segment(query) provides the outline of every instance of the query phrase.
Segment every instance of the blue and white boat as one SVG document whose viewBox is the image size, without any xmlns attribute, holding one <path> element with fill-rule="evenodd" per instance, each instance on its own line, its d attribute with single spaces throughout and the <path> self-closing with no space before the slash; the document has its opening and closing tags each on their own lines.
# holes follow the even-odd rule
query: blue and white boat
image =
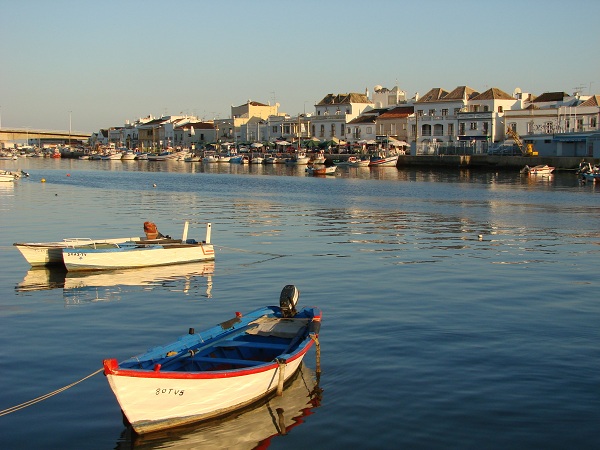
<svg viewBox="0 0 600 450">
<path fill-rule="evenodd" d="M 104 373 L 124 415 L 134 431 L 141 434 L 223 416 L 248 406 L 270 395 L 284 395 L 284 384 L 294 376 L 309 349 L 315 344 L 317 349 L 317 372 L 321 371 L 318 337 L 322 312 L 313 306 L 296 311 L 299 292 L 295 286 L 287 285 L 281 292 L 279 306 L 266 306 L 244 315 L 237 313 L 234 317 L 198 334 L 191 327 L 189 333 L 166 345 L 151 348 L 144 353 L 119 362 L 115 359 L 103 360 Z"/>
</svg>

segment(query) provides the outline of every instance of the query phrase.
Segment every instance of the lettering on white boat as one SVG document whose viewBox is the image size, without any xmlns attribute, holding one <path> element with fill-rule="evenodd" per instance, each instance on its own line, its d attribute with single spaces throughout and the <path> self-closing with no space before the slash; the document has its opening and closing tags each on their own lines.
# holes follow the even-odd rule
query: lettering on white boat
<svg viewBox="0 0 600 450">
<path fill-rule="evenodd" d="M 155 392 L 156 395 L 174 395 L 182 396 L 184 395 L 184 391 L 183 389 L 179 389 L 167 388 L 169 389 L 163 388 L 157 388 Z"/>
<path fill-rule="evenodd" d="M 88 254 L 84 253 L 71 253 L 71 256 L 78 257 L 80 257 L 81 258 L 86 256 Z"/>
</svg>

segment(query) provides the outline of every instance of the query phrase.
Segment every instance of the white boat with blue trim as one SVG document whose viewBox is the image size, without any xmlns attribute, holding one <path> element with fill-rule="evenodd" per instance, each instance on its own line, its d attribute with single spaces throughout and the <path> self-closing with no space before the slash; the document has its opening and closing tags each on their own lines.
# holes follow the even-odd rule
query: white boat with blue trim
<svg viewBox="0 0 600 450">
<path fill-rule="evenodd" d="M 316 343 L 317 355 L 317 372 L 320 372 L 320 357 L 318 337 L 322 312 L 313 306 L 296 311 L 299 292 L 295 286 L 287 285 L 281 292 L 279 306 L 266 306 L 244 315 L 238 313 L 232 318 L 200 333 L 191 328 L 188 334 L 167 345 L 152 348 L 144 353 L 119 362 L 115 359 L 103 360 L 104 373 L 125 417 L 135 432 L 142 434 L 223 416 L 248 406 L 269 395 L 284 395 L 284 385 L 296 373 L 309 349 Z"/>
</svg>

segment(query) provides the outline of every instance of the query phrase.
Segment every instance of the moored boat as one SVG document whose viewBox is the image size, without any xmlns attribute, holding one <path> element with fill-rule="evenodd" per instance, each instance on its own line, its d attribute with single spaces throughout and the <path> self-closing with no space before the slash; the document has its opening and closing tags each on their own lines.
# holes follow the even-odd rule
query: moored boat
<svg viewBox="0 0 600 450">
<path fill-rule="evenodd" d="M 0 182 L 12 182 L 20 178 L 20 173 L 11 171 L 4 170 L 0 170 Z"/>
<path fill-rule="evenodd" d="M 309 166 L 306 168 L 306 172 L 310 175 L 335 175 L 337 170 L 337 166 L 333 165 L 334 166 L 329 166 L 319 165 L 317 166 Z"/>
<path fill-rule="evenodd" d="M 187 238 L 189 223 L 185 222 L 182 240 L 158 236 L 154 239 L 147 234 L 147 238 L 142 240 L 133 240 L 95 248 L 88 246 L 83 247 L 79 246 L 68 247 L 62 248 L 62 259 L 68 271 L 95 270 L 106 270 L 158 266 L 214 260 L 215 256 L 214 248 L 210 241 L 211 235 L 211 224 L 207 223 L 205 240 L 200 242 Z"/>
<path fill-rule="evenodd" d="M 521 173 L 525 174 L 540 175 L 548 175 L 552 174 L 555 169 L 556 168 L 551 166 L 545 165 L 538 165 L 531 167 L 530 168 L 527 164 L 522 170 L 521 168 Z"/>
<path fill-rule="evenodd" d="M 362 158 L 354 157 L 350 157 L 348 160 L 348 166 L 353 167 L 367 167 L 369 166 L 371 161 L 368 157 L 360 157 Z"/>
<path fill-rule="evenodd" d="M 41 266 L 48 265 L 63 264 L 63 259 L 62 250 L 65 248 L 99 248 L 105 246 L 110 246 L 129 241 L 135 241 L 140 239 L 140 237 L 124 237 L 120 238 L 102 239 L 78 238 L 67 238 L 62 241 L 52 242 L 37 242 L 13 243 L 31 266 Z"/>
<path fill-rule="evenodd" d="M 398 154 L 392 151 L 380 151 L 370 157 L 370 160 L 368 166 L 371 167 L 377 166 L 392 167 L 396 167 L 398 159 Z"/>
<path fill-rule="evenodd" d="M 295 286 L 287 285 L 281 292 L 279 306 L 266 306 L 244 315 L 237 313 L 235 317 L 200 333 L 190 329 L 188 334 L 167 345 L 155 347 L 142 354 L 120 362 L 115 359 L 103 360 L 104 373 L 125 417 L 135 431 L 140 434 L 210 419 L 228 414 L 250 405 L 265 397 L 276 393 L 282 396 L 285 382 L 294 376 L 309 349 L 316 343 L 317 351 L 317 372 L 320 372 L 318 336 L 322 313 L 312 306 L 296 311 L 299 292 Z"/>
</svg>

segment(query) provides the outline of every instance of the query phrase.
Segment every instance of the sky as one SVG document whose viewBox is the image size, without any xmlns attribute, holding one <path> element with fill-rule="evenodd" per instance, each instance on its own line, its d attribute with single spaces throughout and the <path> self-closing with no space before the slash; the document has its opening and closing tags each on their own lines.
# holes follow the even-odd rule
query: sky
<svg viewBox="0 0 600 450">
<path fill-rule="evenodd" d="M 449 91 L 465 85 L 482 92 L 494 86 L 512 95 L 516 87 L 536 95 L 552 91 L 600 93 L 600 3 L 596 0 L 426 0 L 307 0 L 291 2 L 283 0 L 179 0 L 175 2 L 150 0 L 0 0 L 0 127 L 91 132 L 137 120 L 142 117 L 187 114 L 207 120 L 231 117 L 231 107 L 254 101 L 280 105 L 279 111 L 292 115 L 314 111 L 314 105 L 328 94 L 363 93 L 377 85 L 391 89 L 397 85 L 410 98 L 438 87 Z"/>
</svg>

